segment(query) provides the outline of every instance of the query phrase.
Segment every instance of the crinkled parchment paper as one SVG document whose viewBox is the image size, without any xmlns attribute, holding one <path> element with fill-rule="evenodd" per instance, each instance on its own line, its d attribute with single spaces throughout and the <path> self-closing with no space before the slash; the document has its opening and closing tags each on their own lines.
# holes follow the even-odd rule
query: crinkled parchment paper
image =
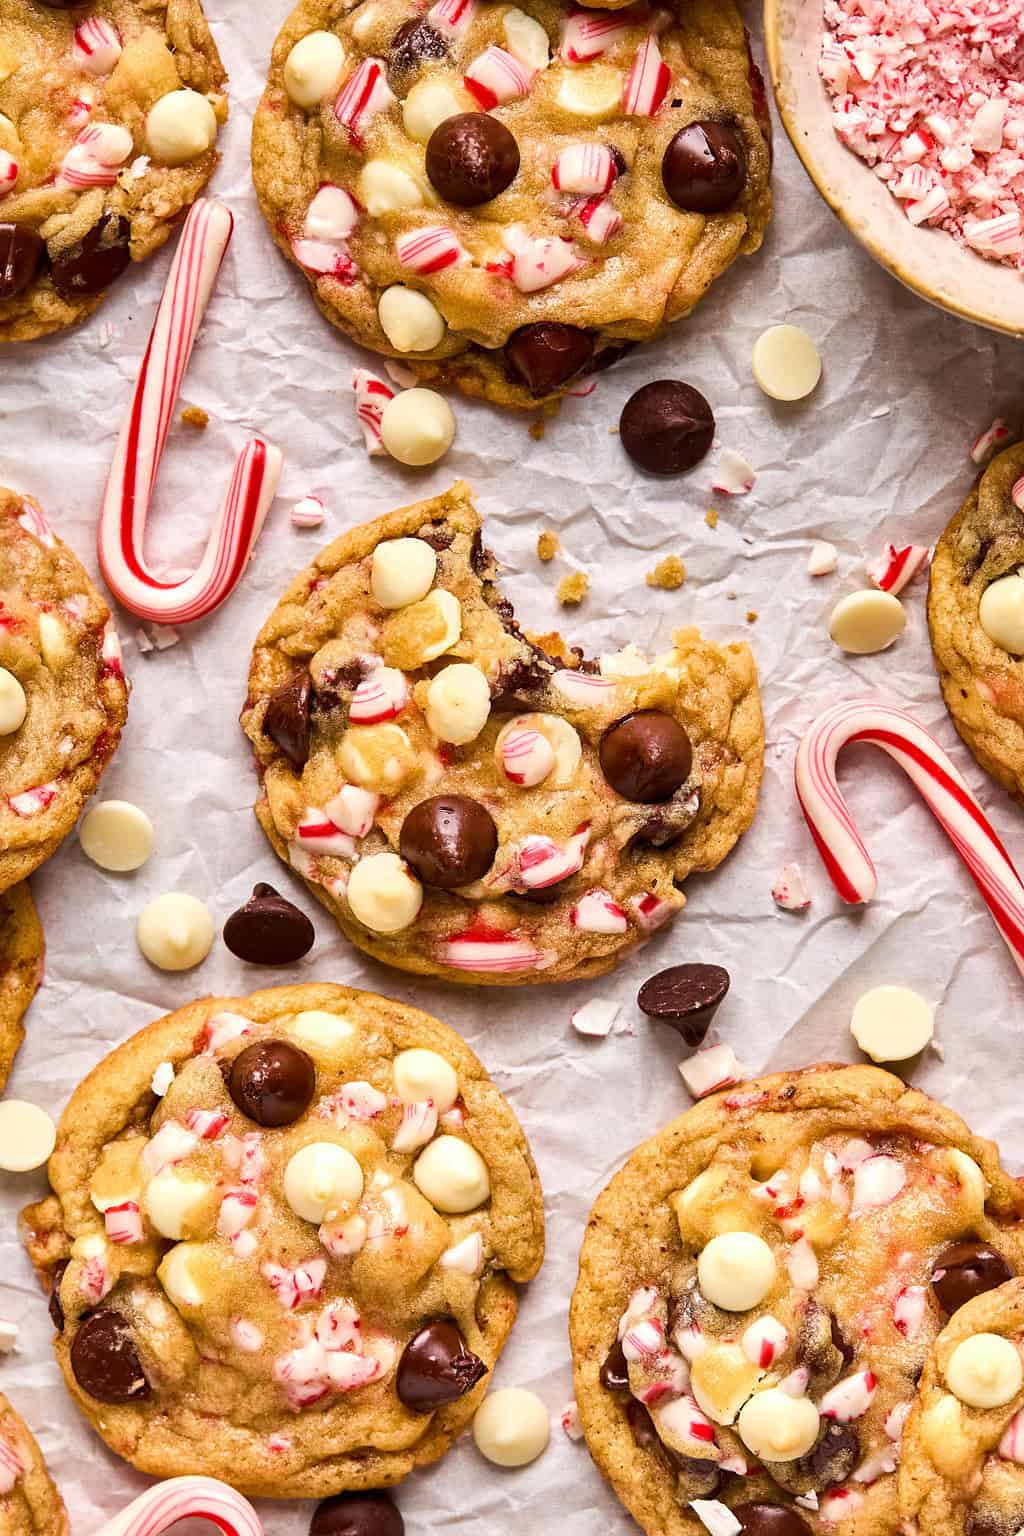
<svg viewBox="0 0 1024 1536">
<path fill-rule="evenodd" d="M 205 992 L 243 993 L 279 980 L 333 980 L 382 991 L 432 1010 L 466 1035 L 513 1103 L 531 1138 L 547 1196 L 549 1260 L 528 1293 L 496 1380 L 535 1388 L 555 1414 L 572 1394 L 565 1320 L 582 1229 L 593 1198 L 632 1147 L 686 1107 L 677 1036 L 636 1012 L 636 988 L 655 969 L 690 958 L 725 964 L 733 984 L 717 1025 L 752 1070 L 853 1056 L 846 1024 L 856 996 L 882 981 L 912 984 L 936 1003 L 945 1060 L 929 1055 L 914 1077 L 1002 1143 L 1011 1166 L 1024 1163 L 1014 1066 L 1021 983 L 962 866 L 908 783 L 880 752 L 858 747 L 844 755 L 844 784 L 880 873 L 880 896 L 865 910 L 844 910 L 819 867 L 791 788 L 793 748 L 812 715 L 838 697 L 872 691 L 910 708 L 951 750 L 1012 850 L 1024 859 L 1021 815 L 961 749 L 941 704 L 926 634 L 923 579 L 907 590 L 908 631 L 885 656 L 846 659 L 829 643 L 825 619 L 836 598 L 864 583 L 863 563 L 890 537 L 932 544 L 971 484 L 968 442 L 998 412 L 1013 418 L 1022 357 L 1014 346 L 927 307 L 872 264 L 821 204 L 780 132 L 774 221 L 762 254 L 736 264 L 688 323 L 602 377 L 590 398 L 570 400 L 539 442 L 527 435 L 527 420 L 457 399 L 458 441 L 444 463 L 420 473 L 365 455 L 348 388 L 353 364 L 376 366 L 319 319 L 300 277 L 274 250 L 249 186 L 249 118 L 285 1 L 211 0 L 207 8 L 231 78 L 232 114 L 213 191 L 231 205 L 238 224 L 180 402 L 210 411 L 206 433 L 175 425 L 161 475 L 148 550 L 169 571 L 192 568 L 239 446 L 257 428 L 286 451 L 283 486 L 242 586 L 214 618 L 187 629 L 177 647 L 140 655 L 133 618 L 121 614 L 126 665 L 134 684 L 127 731 L 101 791 L 145 806 L 158 827 L 159 852 L 138 876 L 109 876 L 88 863 L 73 837 L 33 881 L 49 940 L 48 970 L 8 1092 L 60 1111 L 72 1087 L 107 1050 L 153 1018 Z M 269 851 L 250 812 L 256 783 L 238 721 L 252 637 L 291 574 L 341 529 L 443 487 L 459 474 L 472 482 L 521 618 L 538 631 L 557 624 L 596 653 L 635 640 L 662 648 L 681 622 L 754 645 L 768 719 L 766 780 L 755 826 L 718 873 L 689 882 L 687 912 L 617 973 L 592 986 L 473 993 L 392 974 L 357 955 Z M 171 254 L 122 282 L 97 316 L 74 334 L 5 351 L 0 359 L 0 482 L 31 492 L 93 571 L 96 517 L 109 461 Z M 15 1236 L 16 1211 L 42 1188 L 42 1176 L 2 1176 L 0 1313 L 21 1326 L 18 1352 L 0 1361 L 0 1383 L 38 1435 L 83 1536 L 114 1514 L 146 1482 L 110 1455 L 71 1407 L 51 1356 L 47 1311 Z M 556 1428 L 549 1453 L 528 1470 L 506 1474 L 482 1462 L 469 1441 L 400 1491 L 409 1534 L 451 1528 L 466 1536 L 545 1531 L 556 1516 L 562 1536 L 604 1536 L 627 1523 L 585 1454 Z M 311 956 L 287 976 L 241 966 L 220 944 L 195 973 L 162 975 L 140 960 L 133 922 L 144 901 L 175 887 L 206 899 L 221 922 L 260 879 L 275 882 L 314 916 L 319 939 Z M 710 460 L 678 481 L 646 482 L 630 467 L 612 430 L 624 400 L 642 382 L 668 374 L 688 379 L 713 402 L 721 444 L 744 453 L 759 473 L 752 495 L 713 497 Z M 806 326 L 822 348 L 825 378 L 811 401 L 787 408 L 765 400 L 750 377 L 750 349 L 763 327 L 786 319 Z M 560 616 L 553 593 L 565 563 L 541 567 L 533 551 L 539 528 L 551 526 L 593 579 L 585 606 Z M 592 994 L 619 1000 L 624 1031 L 599 1042 L 575 1037 L 569 1014 Z M 814 898 L 809 914 L 776 912 L 769 892 L 779 866 L 802 860 Z M 651 592 L 643 575 L 668 552 L 682 553 L 691 574 L 679 593 Z M 309 490 L 322 494 L 331 512 L 322 530 L 294 530 L 287 509 Z M 819 537 L 839 546 L 839 573 L 815 582 L 804 573 L 809 543 Z M 277 1536 L 305 1536 L 310 1505 L 263 1507 Z"/>
</svg>

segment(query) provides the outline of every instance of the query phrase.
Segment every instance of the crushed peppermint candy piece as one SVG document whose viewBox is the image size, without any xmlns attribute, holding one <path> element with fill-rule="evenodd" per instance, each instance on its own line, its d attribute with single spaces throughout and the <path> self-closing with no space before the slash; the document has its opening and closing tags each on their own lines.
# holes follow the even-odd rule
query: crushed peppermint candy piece
<svg viewBox="0 0 1024 1536">
<path fill-rule="evenodd" d="M 164 1097 L 175 1077 L 174 1065 L 168 1061 L 161 1061 L 153 1072 L 151 1083 L 151 1090 L 157 1097 Z"/>
<path fill-rule="evenodd" d="M 743 456 L 729 449 L 721 449 L 715 468 L 712 489 L 717 493 L 733 496 L 747 494 L 752 490 L 756 480 L 755 470 Z"/>
<path fill-rule="evenodd" d="M 462 36 L 472 24 L 477 8 L 477 0 L 437 0 L 427 13 L 427 19 L 433 28 L 447 38 L 453 40 Z"/>
<path fill-rule="evenodd" d="M 771 895 L 777 906 L 786 911 L 805 911 L 811 906 L 811 898 L 806 886 L 801 866 L 796 863 L 785 864 L 780 871 L 772 888 Z"/>
<path fill-rule="evenodd" d="M 826 541 L 819 541 L 812 545 L 808 556 L 807 567 L 807 574 L 814 578 L 833 573 L 837 569 L 838 557 L 838 552 L 835 545 Z"/>
<path fill-rule="evenodd" d="M 504 242 L 512 257 L 510 274 L 512 282 L 521 293 L 532 293 L 550 286 L 565 276 L 587 265 L 587 259 L 576 250 L 571 240 L 556 236 L 532 237 L 520 223 L 508 227 L 503 233 Z"/>
<path fill-rule="evenodd" d="M 740 1081 L 745 1073 L 731 1046 L 719 1043 L 699 1052 L 679 1065 L 678 1069 L 686 1087 L 695 1099 L 700 1099 Z"/>
<path fill-rule="evenodd" d="M 108 21 L 94 16 L 78 24 L 75 30 L 72 49 L 72 59 L 75 67 L 92 76 L 102 76 L 110 73 L 123 52 L 121 37 L 116 28 Z"/>
<path fill-rule="evenodd" d="M 614 1002 L 597 999 L 593 999 L 572 1012 L 571 1019 L 572 1026 L 578 1034 L 590 1037 L 607 1037 L 620 1012 L 620 1005 Z"/>
<path fill-rule="evenodd" d="M 1013 485 L 1011 489 L 1011 500 L 1016 509 L 1024 511 L 1024 476 L 1021 476 Z"/>
<path fill-rule="evenodd" d="M 495 107 L 526 96 L 529 92 L 535 71 L 505 50 L 492 44 L 469 64 L 463 79 L 463 85 L 484 112 Z"/>
<path fill-rule="evenodd" d="M 624 115 L 653 117 L 658 111 L 667 96 L 672 77 L 670 69 L 662 57 L 656 38 L 652 35 L 648 35 L 636 52 L 624 85 L 622 103 Z"/>
<path fill-rule="evenodd" d="M 868 576 L 874 586 L 895 596 L 899 594 L 928 562 L 930 554 L 929 548 L 925 546 L 909 545 L 900 547 L 888 542 L 881 557 L 867 565 Z"/>
<path fill-rule="evenodd" d="M 610 934 L 626 933 L 628 927 L 628 919 L 624 910 L 607 891 L 594 889 L 585 893 L 570 909 L 570 922 L 581 931 Z"/>
<path fill-rule="evenodd" d="M 998 1454 L 1002 1459 L 1011 1461 L 1019 1465 L 1024 1465 L 1024 1409 L 1018 1411 L 1010 1421 L 999 1443 Z"/>
<path fill-rule="evenodd" d="M 974 440 L 970 449 L 970 456 L 975 465 L 982 466 L 986 464 L 1004 447 L 1012 441 L 1013 434 L 1010 428 L 1002 418 L 996 418 L 989 427 Z"/>
<path fill-rule="evenodd" d="M 561 151 L 553 165 L 551 179 L 555 190 L 573 193 L 598 194 L 608 192 L 617 178 L 618 171 L 610 148 L 601 142 L 582 142 L 569 145 Z"/>
<path fill-rule="evenodd" d="M 872 1404 L 877 1388 L 877 1379 L 871 1371 L 861 1371 L 841 1380 L 822 1397 L 819 1406 L 820 1416 L 842 1423 L 849 1422 L 862 1416 Z"/>
<path fill-rule="evenodd" d="M 588 239 L 598 245 L 606 244 L 623 226 L 623 218 L 607 196 L 592 196 L 584 199 L 578 199 L 572 207 L 571 212 L 582 226 Z"/>
<path fill-rule="evenodd" d="M 395 242 L 395 251 L 401 265 L 421 275 L 433 274 L 454 265 L 465 264 L 470 258 L 453 231 L 446 226 L 432 226 L 414 229 L 398 236 Z"/>
<path fill-rule="evenodd" d="M 293 526 L 301 528 L 310 528 L 319 526 L 325 519 L 326 514 L 323 501 L 317 495 L 309 494 L 295 503 L 291 510 L 290 519 Z"/>
<path fill-rule="evenodd" d="M 16 1348 L 19 1332 L 18 1325 L 11 1321 L 0 1319 L 0 1353 L 9 1353 Z"/>
<path fill-rule="evenodd" d="M 906 1170 L 897 1158 L 884 1154 L 870 1156 L 859 1164 L 854 1173 L 854 1195 L 851 1213 L 853 1217 L 884 1207 L 890 1203 L 900 1194 L 906 1182 Z"/>
<path fill-rule="evenodd" d="M 366 450 L 369 456 L 386 455 L 381 430 L 381 419 L 384 406 L 395 397 L 396 391 L 388 384 L 367 369 L 359 368 L 353 371 L 351 385 L 356 397 L 356 414 L 363 431 Z"/>
<path fill-rule="evenodd" d="M 353 144 L 361 146 L 363 130 L 372 117 L 396 104 L 397 99 L 387 83 L 385 63 L 380 58 L 364 58 L 342 88 L 335 102 L 334 109 L 335 118 L 346 129 Z"/>
<path fill-rule="evenodd" d="M 574 1399 L 566 1405 L 560 1416 L 561 1428 L 568 1438 L 574 1442 L 579 1442 L 583 1437 L 583 1432 L 580 1415 L 577 1403 Z"/>
<path fill-rule="evenodd" d="M 479 1233 L 474 1233 L 441 1253 L 438 1263 L 443 1268 L 449 1269 L 475 1277 L 482 1271 L 484 1256 L 483 1240 Z"/>
<path fill-rule="evenodd" d="M 738 1536 L 744 1528 L 733 1512 L 719 1500 L 694 1499 L 690 1501 L 689 1506 L 693 1511 L 711 1536 Z"/>
<path fill-rule="evenodd" d="M 607 12 L 583 9 L 570 11 L 565 23 L 559 55 L 568 63 L 583 63 L 599 57 L 626 39 L 631 28 L 641 22 L 642 18 L 636 13 L 628 11 Z"/>
</svg>

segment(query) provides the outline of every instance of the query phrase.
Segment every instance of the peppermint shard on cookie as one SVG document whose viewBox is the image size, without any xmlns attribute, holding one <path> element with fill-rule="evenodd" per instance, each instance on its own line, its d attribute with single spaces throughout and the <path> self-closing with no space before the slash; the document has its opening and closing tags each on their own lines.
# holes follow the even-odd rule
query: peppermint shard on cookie
<svg viewBox="0 0 1024 1536">
<path fill-rule="evenodd" d="M 218 160 L 215 144 L 219 125 L 226 117 L 225 74 L 198 0 L 0 0 L 0 342 L 31 340 L 66 327 L 90 314 L 131 264 L 152 255 L 209 181 Z"/>
<path fill-rule="evenodd" d="M 960 1361 L 943 1342 L 967 1338 L 971 1324 L 1018 1339 L 1024 1325 L 1018 1291 L 1011 1311 L 996 1288 L 1024 1268 L 1024 1190 L 1002 1168 L 995 1145 L 974 1135 L 955 1113 L 875 1067 L 817 1067 L 737 1085 L 704 1101 L 638 1148 L 599 1198 L 588 1222 L 570 1320 L 577 1404 L 590 1453 L 647 1536 L 704 1536 L 705 1530 L 761 1536 L 879 1536 L 899 1530 L 929 1536 L 980 1536 L 983 1525 L 951 1519 L 921 1520 L 921 1510 L 942 1508 L 926 1487 L 912 1509 L 910 1483 L 922 1486 L 922 1427 L 931 1423 L 931 1456 L 966 1501 L 980 1486 L 974 1475 L 1024 1402 L 1020 1364 L 1001 1342 L 986 1352 L 975 1343 Z M 992 1456 L 983 1497 L 1003 1514 L 983 1531 L 1015 1533 L 1024 1519 L 1024 1483 L 1011 1506 L 1004 1489 L 1019 1471 Z M 936 1389 L 935 1349 L 948 1390 L 943 1399 Z M 999 1420 L 960 1406 L 993 1407 L 999 1398 Z"/>
<path fill-rule="evenodd" d="M 75 555 L 54 532 L 35 501 L 0 487 L 0 893 L 22 880 L 54 852 L 74 824 L 118 744 L 127 713 L 128 693 L 117 634 L 108 608 Z"/>
<path fill-rule="evenodd" d="M 931 567 L 928 616 L 932 647 L 946 705 L 960 734 L 980 765 L 1020 800 L 1024 792 L 1024 574 L 1024 444 L 1017 444 L 994 457 L 964 504 L 938 540 Z"/>
<path fill-rule="evenodd" d="M 752 821 L 763 769 L 764 734 L 755 665 L 746 645 L 712 645 L 691 628 L 676 631 L 674 648 L 652 661 L 634 646 L 589 663 L 556 635 L 530 639 L 496 586 L 497 564 L 482 542 L 480 520 L 464 483 L 440 496 L 394 512 L 339 538 L 294 580 L 256 640 L 242 722 L 256 752 L 263 790 L 255 811 L 270 841 L 360 949 L 401 969 L 472 984 L 512 984 L 582 978 L 606 972 L 683 907 L 683 879 L 720 863 Z"/>
<path fill-rule="evenodd" d="M 536 1169 L 520 1125 L 476 1057 L 451 1029 L 415 1009 L 339 986 L 307 985 L 194 1003 L 150 1025 L 103 1060 L 73 1095 L 63 1115 L 49 1172 L 53 1193 L 22 1215 L 27 1247 L 50 1298 L 58 1362 L 78 1407 L 114 1451 L 151 1476 L 207 1473 L 250 1495 L 308 1498 L 388 1485 L 441 1456 L 471 1419 L 516 1317 L 516 1285 L 536 1275 L 543 1257 L 543 1207 Z"/>
<path fill-rule="evenodd" d="M 302 0 L 279 33 L 253 131 L 252 162 L 257 195 L 278 246 L 304 272 L 321 313 L 355 340 L 412 368 L 420 377 L 521 409 L 557 397 L 692 310 L 708 287 L 737 257 L 759 249 L 769 215 L 770 128 L 764 91 L 734 0 L 698 0 L 597 11 L 556 0 L 525 0 L 524 7 L 471 0 L 363 0 L 340 12 L 327 0 Z"/>
</svg>

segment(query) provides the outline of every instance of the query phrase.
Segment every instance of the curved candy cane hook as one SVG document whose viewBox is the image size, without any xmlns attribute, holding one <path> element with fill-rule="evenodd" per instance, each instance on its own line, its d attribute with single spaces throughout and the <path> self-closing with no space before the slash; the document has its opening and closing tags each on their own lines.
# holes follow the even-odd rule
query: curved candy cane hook
<svg viewBox="0 0 1024 1536">
<path fill-rule="evenodd" d="M 866 741 L 880 747 L 905 770 L 958 852 L 985 901 L 1019 969 L 1024 973 L 1024 885 L 1000 840 L 957 768 L 932 736 L 903 711 L 878 701 L 861 700 L 835 705 L 815 720 L 800 743 L 794 767 L 797 797 L 831 881 L 844 901 L 863 904 L 874 896 L 877 884 L 876 872 L 836 781 L 836 764 L 839 751 L 850 742 Z"/>
<path fill-rule="evenodd" d="M 202 1476 L 184 1476 L 162 1482 L 145 1491 L 101 1529 L 97 1536 L 158 1536 L 176 1522 L 188 1518 L 202 1518 L 214 1523 L 225 1536 L 263 1536 L 263 1527 L 249 1502 L 222 1481 Z"/>
<path fill-rule="evenodd" d="M 182 379 L 232 231 L 233 217 L 224 204 L 200 199 L 191 208 L 169 271 L 126 420 L 120 433 L 100 515 L 98 535 L 99 561 L 105 580 L 117 599 L 132 612 L 161 624 L 186 623 L 212 613 L 229 595 L 242 575 L 274 495 L 281 472 L 282 452 L 262 438 L 253 438 L 241 452 L 199 568 L 183 582 L 164 582 L 152 575 L 144 560 L 144 533 L 155 482 Z"/>
</svg>

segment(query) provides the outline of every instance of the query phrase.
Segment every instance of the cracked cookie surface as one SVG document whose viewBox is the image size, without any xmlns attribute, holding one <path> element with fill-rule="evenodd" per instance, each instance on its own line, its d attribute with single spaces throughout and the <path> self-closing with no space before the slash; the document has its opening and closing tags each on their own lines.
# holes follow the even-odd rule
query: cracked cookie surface
<svg viewBox="0 0 1024 1536">
<path fill-rule="evenodd" d="M 35 1438 L 6 1397 L 0 1393 L 0 1527 L 7 1536 L 66 1536 L 70 1528 L 65 1506 L 50 1476 Z"/>
<path fill-rule="evenodd" d="M 18 1049 L 24 1037 L 24 1016 L 42 980 L 45 945 L 42 927 L 27 883 L 19 883 L 0 894 L 0 1093 L 6 1084 Z"/>
<path fill-rule="evenodd" d="M 336 985 L 306 985 L 198 1002 L 150 1025 L 103 1060 L 71 1097 L 48 1168 L 53 1194 L 22 1215 L 27 1247 L 51 1299 L 57 1357 L 74 1400 L 112 1450 L 153 1476 L 208 1473 L 251 1495 L 319 1498 L 346 1489 L 387 1485 L 440 1456 L 468 1423 L 515 1319 L 517 1283 L 534 1277 L 544 1255 L 541 1191 L 528 1144 L 509 1106 L 470 1049 L 444 1024 L 410 1007 Z M 151 1089 L 156 1070 L 169 1086 L 159 1099 Z"/>
<path fill-rule="evenodd" d="M 1014 487 L 1024 479 L 1024 444 L 1018 444 L 996 456 L 939 540 L 932 560 L 928 606 L 928 619 L 933 653 L 945 701 L 957 730 L 981 766 L 1018 798 L 1024 797 L 1024 580 L 1017 574 L 1024 566 L 1024 510 L 1013 501 Z"/>
<path fill-rule="evenodd" d="M 0 0 L 0 342 L 31 340 L 74 324 L 96 309 L 109 287 L 130 266 L 156 251 L 208 182 L 218 159 L 214 144 L 217 126 L 226 118 L 225 76 L 199 0 L 92 0 L 68 10 L 37 0 Z"/>
<path fill-rule="evenodd" d="M 34 499 L 0 487 L 0 892 L 22 880 L 52 855 L 72 827 L 117 746 L 127 713 L 128 687 L 110 611 L 75 555 L 56 535 Z"/>
<path fill-rule="evenodd" d="M 896 1472 L 905 1422 L 934 1339 L 962 1298 L 1024 1268 L 1024 1190 L 1001 1168 L 995 1146 L 974 1135 L 955 1113 L 876 1068 L 825 1066 L 744 1083 L 703 1101 L 637 1149 L 599 1198 L 588 1223 L 570 1321 L 577 1399 L 591 1455 L 648 1536 L 698 1536 L 704 1528 L 687 1506 L 691 1499 L 717 1499 L 729 1507 L 771 1505 L 750 1528 L 829 1536 L 894 1536 L 900 1531 Z"/>
<path fill-rule="evenodd" d="M 330 0 L 300 0 L 275 42 L 268 84 L 253 125 L 253 173 L 259 200 L 278 247 L 304 272 L 321 313 L 356 342 L 405 362 L 421 378 L 521 409 L 549 400 L 686 314 L 737 256 L 758 250 L 769 216 L 769 123 L 763 86 L 733 0 L 691 0 L 685 5 L 591 12 L 550 0 L 527 0 L 523 7 L 472 0 L 440 0 L 424 13 L 406 0 L 365 0 L 340 11 Z"/>
<path fill-rule="evenodd" d="M 338 538 L 293 582 L 256 640 L 243 725 L 256 750 L 263 791 L 256 814 L 279 855 L 296 870 L 358 948 L 399 968 L 479 985 L 560 980 L 602 974 L 683 908 L 681 883 L 693 870 L 711 870 L 726 856 L 753 818 L 763 767 L 764 732 L 754 661 L 745 644 L 713 645 L 692 629 L 678 630 L 672 651 L 650 662 L 635 646 L 587 664 L 557 636 L 529 639 L 496 587 L 497 563 L 481 542 L 481 523 L 464 483 L 439 496 L 399 510 Z"/>
</svg>

